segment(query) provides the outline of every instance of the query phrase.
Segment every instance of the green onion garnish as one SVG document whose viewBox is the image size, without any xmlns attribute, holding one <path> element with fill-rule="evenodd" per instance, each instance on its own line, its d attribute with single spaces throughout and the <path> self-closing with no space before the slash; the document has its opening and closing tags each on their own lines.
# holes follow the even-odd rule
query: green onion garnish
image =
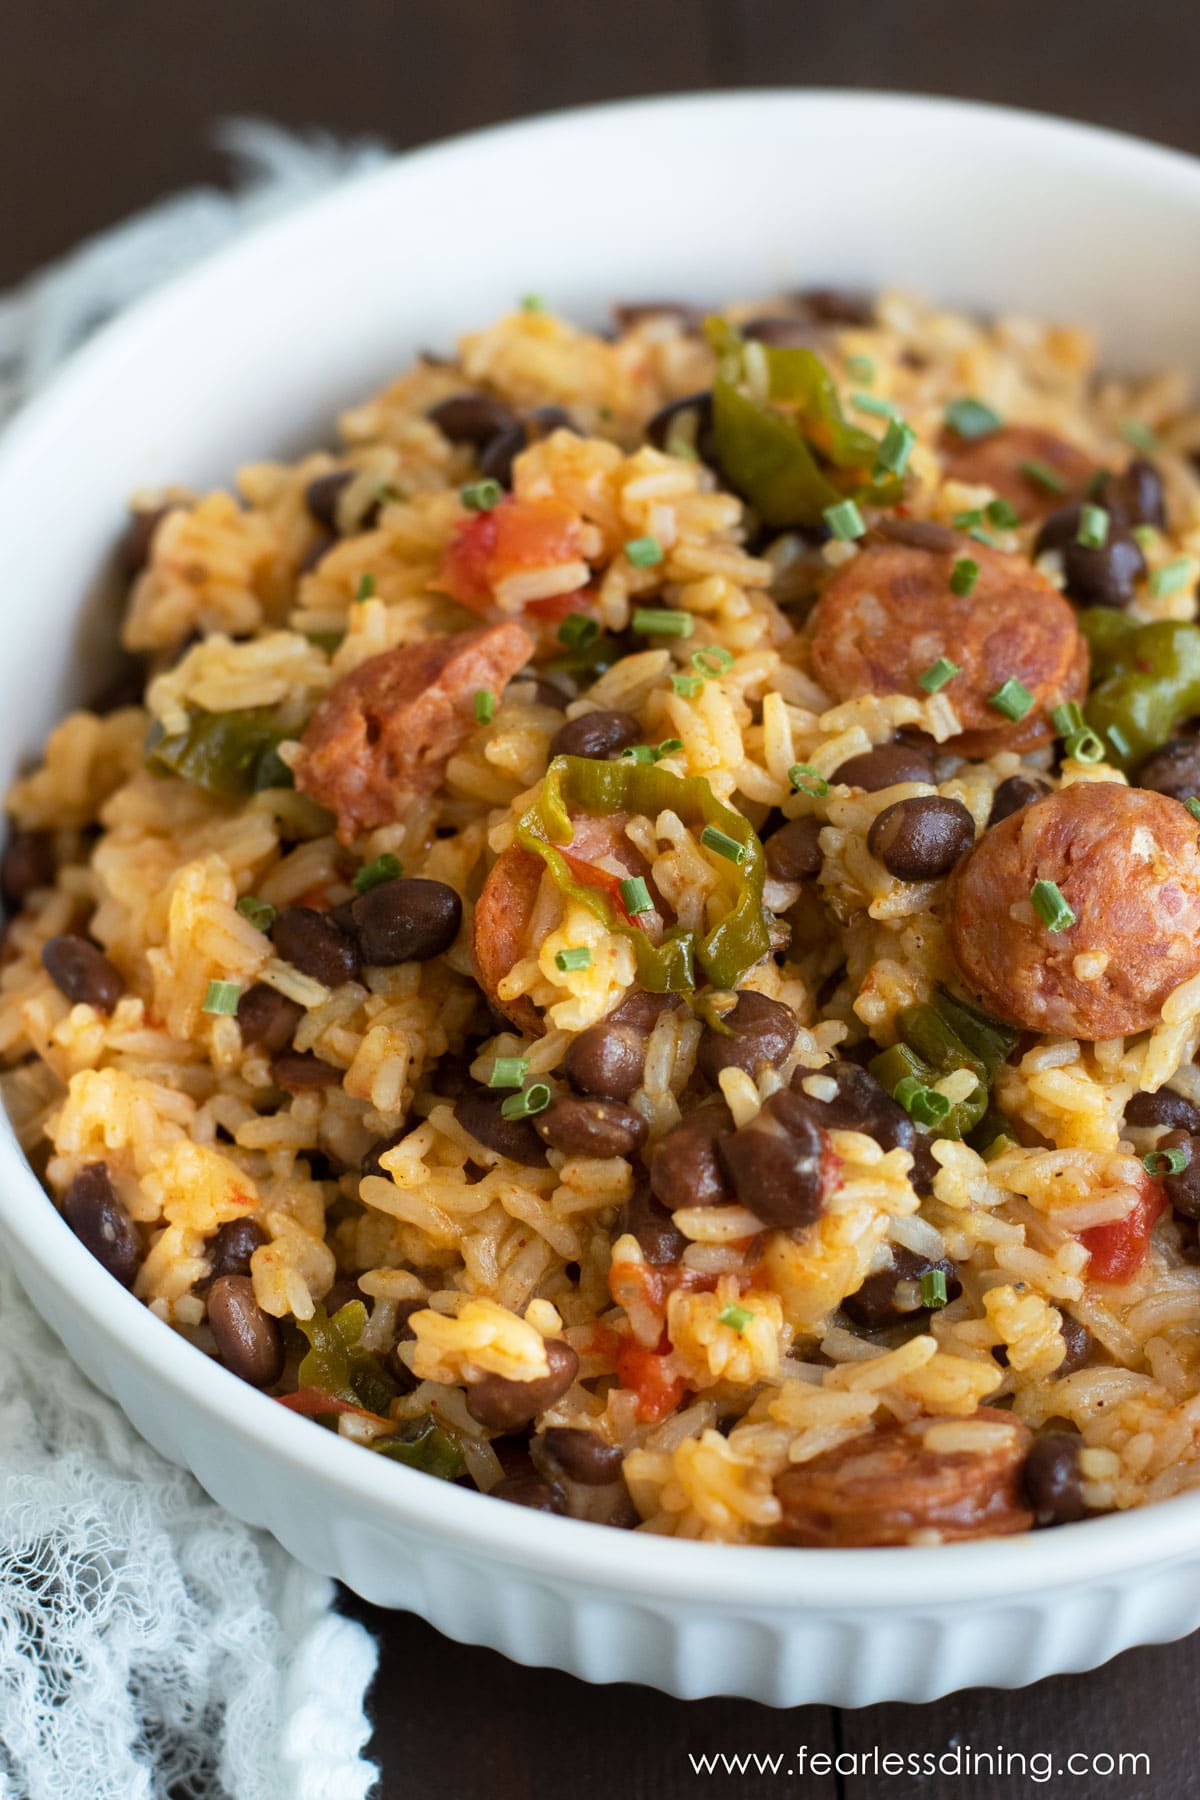
<svg viewBox="0 0 1200 1800">
<path fill-rule="evenodd" d="M 892 1095 L 915 1122 L 929 1126 L 934 1126 L 942 1122 L 952 1110 L 951 1102 L 935 1089 L 923 1083 L 915 1076 L 906 1076 L 896 1086 Z"/>
<path fill-rule="evenodd" d="M 833 537 L 840 541 L 850 541 L 865 536 L 866 526 L 857 504 L 851 499 L 845 499 L 824 509 L 823 517 Z"/>
<path fill-rule="evenodd" d="M 657 635 L 685 637 L 691 636 L 695 626 L 694 616 L 684 611 L 661 609 L 638 608 L 634 611 L 631 623 L 631 630 L 638 635 Z"/>
<path fill-rule="evenodd" d="M 984 509 L 972 508 L 955 514 L 952 519 L 953 526 L 957 529 L 967 531 L 982 524 L 984 519 Z"/>
<path fill-rule="evenodd" d="M 1092 504 L 1085 504 L 1081 509 L 1076 538 L 1077 543 L 1085 547 L 1096 549 L 1103 547 L 1107 541 L 1110 522 L 1109 513 L 1104 507 Z"/>
<path fill-rule="evenodd" d="M 949 584 L 953 593 L 961 597 L 969 596 L 974 587 L 979 575 L 979 564 L 970 558 L 961 558 L 955 561 L 951 574 Z"/>
<path fill-rule="evenodd" d="M 556 635 L 559 642 L 572 649 L 586 649 L 596 642 L 599 635 L 599 626 L 596 620 L 581 613 L 572 613 L 559 625 Z"/>
<path fill-rule="evenodd" d="M 648 568 L 663 561 L 664 552 L 659 540 L 652 536 L 645 536 L 625 542 L 624 551 L 627 559 L 635 568 Z"/>
<path fill-rule="evenodd" d="M 736 864 L 741 864 L 745 855 L 745 847 L 735 839 L 712 825 L 706 825 L 699 836 L 701 844 L 715 853 Z"/>
<path fill-rule="evenodd" d="M 891 419 L 899 417 L 899 410 L 895 403 L 882 397 L 855 392 L 851 397 L 851 402 L 857 410 L 876 416 Z"/>
<path fill-rule="evenodd" d="M 851 379 L 869 384 L 874 381 L 876 374 L 876 365 L 870 357 L 860 354 L 848 356 L 846 363 L 846 369 Z"/>
<path fill-rule="evenodd" d="M 964 398 L 952 402 L 945 409 L 945 422 L 958 436 L 970 440 L 981 438 L 992 433 L 1002 425 L 1002 419 L 991 407 L 975 398 Z"/>
<path fill-rule="evenodd" d="M 363 895 L 382 883 L 401 877 L 403 870 L 400 860 L 393 853 L 384 853 L 371 862 L 361 867 L 354 877 L 353 884 L 356 894 Z"/>
<path fill-rule="evenodd" d="M 1038 880 L 1033 885 L 1030 898 L 1035 911 L 1050 932 L 1057 933 L 1069 928 L 1076 923 L 1076 916 L 1066 901 L 1056 883 L 1048 880 Z"/>
<path fill-rule="evenodd" d="M 621 881 L 619 887 L 620 896 L 627 912 L 632 916 L 653 911 L 654 905 L 645 880 L 641 877 L 632 877 Z"/>
<path fill-rule="evenodd" d="M 818 798 L 826 796 L 829 792 L 829 782 L 809 765 L 798 763 L 789 768 L 788 775 L 789 781 L 796 790 Z"/>
<path fill-rule="evenodd" d="M 1191 572 L 1191 563 L 1186 557 L 1171 562 L 1154 571 L 1149 577 L 1148 590 L 1153 597 L 1160 598 L 1169 596 L 1179 592 L 1187 585 Z"/>
<path fill-rule="evenodd" d="M 497 1057 L 488 1084 L 491 1088 L 523 1088 L 528 1075 L 529 1063 L 526 1057 Z"/>
<path fill-rule="evenodd" d="M 996 540 L 993 535 L 976 526 L 971 529 L 968 535 L 975 541 L 987 547 L 991 548 L 996 546 Z"/>
<path fill-rule="evenodd" d="M 1125 735 L 1118 726 L 1112 725 L 1107 728 L 1106 734 L 1113 748 L 1119 756 L 1129 756 L 1131 747 Z"/>
<path fill-rule="evenodd" d="M 1066 492 L 1066 484 L 1054 469 L 1040 459 L 1030 459 L 1019 463 L 1018 470 L 1028 479 L 1051 493 L 1062 494 Z"/>
<path fill-rule="evenodd" d="M 681 697 L 694 698 L 701 692 L 704 686 L 704 680 L 701 676 L 678 673 L 671 676 L 671 685 L 674 692 Z"/>
<path fill-rule="evenodd" d="M 1079 702 L 1069 701 L 1058 705 L 1051 709 L 1050 718 L 1057 734 L 1065 739 L 1085 728 L 1085 722 Z"/>
<path fill-rule="evenodd" d="M 922 1273 L 919 1284 L 922 1307 L 933 1310 L 942 1308 L 947 1304 L 948 1294 L 946 1276 L 944 1270 L 935 1268 Z"/>
<path fill-rule="evenodd" d="M 493 719 L 495 707 L 495 696 L 490 690 L 482 689 L 475 691 L 473 701 L 474 717 L 477 724 L 487 724 Z"/>
<path fill-rule="evenodd" d="M 663 739 L 655 748 L 655 761 L 673 755 L 684 748 L 683 740 L 677 737 Z"/>
<path fill-rule="evenodd" d="M 879 446 L 876 465 L 878 471 L 891 473 L 897 476 L 904 474 L 918 436 L 913 428 L 899 418 L 891 418 Z"/>
<path fill-rule="evenodd" d="M 1186 1147 L 1181 1146 L 1163 1150 L 1153 1150 L 1141 1158 L 1143 1168 L 1152 1176 L 1178 1174 L 1190 1164 L 1190 1153 Z"/>
<path fill-rule="evenodd" d="M 364 602 L 373 596 L 376 590 L 375 575 L 370 572 L 365 572 L 359 580 L 356 592 L 356 603 Z"/>
<path fill-rule="evenodd" d="M 990 523 L 1000 529 L 1014 529 L 1020 524 L 1019 514 L 1006 499 L 996 498 L 989 502 L 984 510 Z"/>
<path fill-rule="evenodd" d="M 718 1322 L 729 1327 L 740 1335 L 756 1315 L 753 1311 L 736 1304 L 729 1304 L 718 1314 Z"/>
<path fill-rule="evenodd" d="M 519 1093 L 512 1094 L 502 1102 L 500 1110 L 502 1118 L 511 1121 L 519 1120 L 539 1113 L 547 1108 L 552 1097 L 550 1087 L 544 1083 L 534 1083 Z"/>
<path fill-rule="evenodd" d="M 1120 435 L 1131 446 L 1148 455 L 1154 454 L 1159 449 L 1159 440 L 1155 432 L 1141 421 L 1131 418 L 1123 422 L 1120 428 Z"/>
<path fill-rule="evenodd" d="M 504 489 L 495 479 L 485 479 L 465 485 L 460 492 L 461 503 L 470 511 L 489 511 L 496 507 L 504 496 Z"/>
<path fill-rule="evenodd" d="M 726 672 L 734 665 L 735 659 L 732 653 L 720 646 L 709 646 L 692 652 L 690 659 L 694 668 L 703 676 L 717 676 Z"/>
<path fill-rule="evenodd" d="M 1153 547 L 1157 541 L 1158 535 L 1157 528 L 1150 524 L 1137 524 L 1132 527 L 1131 534 L 1142 549 L 1147 550 Z"/>
<path fill-rule="evenodd" d="M 540 294 L 530 293 L 522 297 L 519 304 L 522 311 L 529 313 L 539 313 L 545 310 L 545 300 Z"/>
<path fill-rule="evenodd" d="M 586 969 L 591 965 L 591 949 L 586 946 L 575 946 L 559 951 L 555 957 L 556 968 L 561 972 Z"/>
<path fill-rule="evenodd" d="M 1016 677 L 1007 679 L 995 693 L 988 697 L 987 704 L 1015 723 L 1025 717 L 1035 704 L 1034 696 Z"/>
<path fill-rule="evenodd" d="M 1105 752 L 1102 740 L 1092 728 L 1086 726 L 1081 730 L 1071 734 L 1065 741 L 1065 749 L 1068 756 L 1081 763 L 1094 764 L 1104 760 Z"/>
<path fill-rule="evenodd" d="M 210 1014 L 224 1016 L 236 1015 L 242 985 L 236 982 L 215 980 L 209 982 L 201 1011 Z"/>
<path fill-rule="evenodd" d="M 277 909 L 271 904 L 252 895 L 245 895 L 237 901 L 236 911 L 261 932 L 267 932 L 276 917 Z"/>
<path fill-rule="evenodd" d="M 930 694 L 936 693 L 962 671 L 960 667 L 945 657 L 939 657 L 936 662 L 917 676 L 917 684 Z"/>
<path fill-rule="evenodd" d="M 1196 820 L 1200 822 L 1200 800 L 1195 796 L 1191 796 L 1184 801 L 1185 807 Z"/>
</svg>

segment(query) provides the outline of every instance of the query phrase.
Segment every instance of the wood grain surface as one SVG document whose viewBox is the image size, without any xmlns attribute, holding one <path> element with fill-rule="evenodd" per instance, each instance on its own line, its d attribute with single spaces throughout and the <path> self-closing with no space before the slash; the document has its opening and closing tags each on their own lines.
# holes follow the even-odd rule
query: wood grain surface
<svg viewBox="0 0 1200 1800">
<path fill-rule="evenodd" d="M 5 0 L 0 55 L 0 149 L 5 176 L 0 286 L 168 190 L 223 174 L 210 140 L 215 120 L 242 112 L 407 145 L 532 111 L 616 97 L 698 87 L 810 83 L 951 93 L 1049 110 L 1133 131 L 1200 153 L 1200 9 L 1186 0 L 1088 0 L 908 0 L 903 7 L 867 0 L 259 0 Z M 1052 1680 L 1013 1694 L 968 1691 L 931 1706 L 880 1706 L 849 1714 L 818 1706 L 779 1712 L 736 1700 L 683 1703 L 643 1689 L 587 1687 L 562 1673 L 521 1669 L 490 1652 L 452 1645 L 415 1618 L 378 1612 L 345 1595 L 345 1605 L 380 1637 L 381 1666 L 372 1701 L 384 1800 L 526 1800 L 560 1793 L 576 1800 L 683 1800 L 710 1793 L 729 1800 L 788 1795 L 847 1800 L 1018 1800 L 1044 1793 L 1076 1800 L 1184 1800 L 1199 1793 L 1200 1640 L 1128 1653 L 1098 1673 Z M 1025 1756 L 1026 1769 L 988 1775 L 851 1773 L 847 1755 L 952 1756 L 956 1745 Z M 1148 1754 L 1149 1775 L 1066 1774 L 1068 1755 Z M 780 1757 L 779 1772 L 699 1773 L 688 1759 L 714 1752 Z M 843 1756 L 842 1771 L 814 1777 L 795 1773 L 799 1749 Z M 836 145 L 825 168 L 789 178 L 836 180 Z"/>
</svg>

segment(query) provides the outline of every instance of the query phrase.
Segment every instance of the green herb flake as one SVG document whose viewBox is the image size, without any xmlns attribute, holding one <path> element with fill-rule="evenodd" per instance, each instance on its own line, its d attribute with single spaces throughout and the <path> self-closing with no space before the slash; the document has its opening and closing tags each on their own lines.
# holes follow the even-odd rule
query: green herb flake
<svg viewBox="0 0 1200 1800">
<path fill-rule="evenodd" d="M 493 479 L 486 479 L 465 485 L 460 492 L 461 503 L 470 511 L 485 512 L 493 510 L 504 497 L 504 490 L 499 482 Z"/>
<path fill-rule="evenodd" d="M 833 537 L 840 541 L 850 541 L 863 537 L 866 531 L 866 526 L 857 504 L 851 499 L 846 499 L 824 508 L 823 517 Z"/>
<path fill-rule="evenodd" d="M 1038 880 L 1033 885 L 1029 896 L 1035 911 L 1049 932 L 1057 933 L 1068 929 L 1076 923 L 1076 916 L 1066 901 L 1056 883 L 1048 880 Z"/>
<path fill-rule="evenodd" d="M 1013 722 L 1023 719 L 1032 709 L 1035 704 L 1034 696 L 1016 677 L 1009 677 L 996 692 L 988 697 L 987 704 Z"/>
<path fill-rule="evenodd" d="M 950 577 L 949 584 L 953 593 L 960 597 L 966 597 L 970 595 L 977 581 L 980 572 L 978 563 L 969 558 L 961 558 L 955 561 Z"/>
<path fill-rule="evenodd" d="M 870 385 L 876 378 L 876 365 L 870 357 L 860 354 L 856 354 L 848 357 L 846 361 L 846 369 L 850 379 Z"/>
<path fill-rule="evenodd" d="M 1123 731 L 1117 725 L 1110 725 L 1107 729 L 1106 734 L 1117 755 L 1121 757 L 1128 757 L 1131 753 L 1131 747 Z"/>
<path fill-rule="evenodd" d="M 1060 495 L 1067 491 L 1065 483 L 1056 471 L 1046 463 L 1038 459 L 1029 459 L 1018 464 L 1019 472 L 1036 485 L 1053 494 Z"/>
<path fill-rule="evenodd" d="M 495 696 L 490 690 L 483 689 L 475 691 L 473 699 L 474 716 L 476 723 L 482 725 L 490 723 L 493 719 L 495 708 Z"/>
<path fill-rule="evenodd" d="M 745 847 L 735 839 L 714 826 L 706 825 L 699 836 L 702 845 L 731 862 L 740 865 L 745 858 Z"/>
<path fill-rule="evenodd" d="M 1085 722 L 1079 702 L 1069 701 L 1058 705 L 1051 709 L 1050 717 L 1056 732 L 1060 737 L 1066 738 L 1085 728 Z"/>
<path fill-rule="evenodd" d="M 924 1271 L 921 1276 L 919 1286 L 922 1306 L 931 1310 L 938 1310 L 947 1304 L 948 1294 L 945 1270 L 935 1268 Z"/>
<path fill-rule="evenodd" d="M 718 1315 L 718 1323 L 727 1326 L 740 1335 L 752 1320 L 757 1316 L 755 1312 L 736 1304 L 729 1304 Z"/>
<path fill-rule="evenodd" d="M 1156 527 L 1147 523 L 1132 526 L 1131 534 L 1140 547 L 1145 551 L 1153 548 L 1158 540 L 1158 532 Z"/>
<path fill-rule="evenodd" d="M 655 909 L 644 877 L 632 877 L 621 881 L 619 887 L 620 897 L 627 913 L 631 916 L 647 913 Z"/>
<path fill-rule="evenodd" d="M 916 1123 L 932 1127 L 944 1121 L 952 1110 L 951 1102 L 934 1088 L 924 1083 L 917 1076 L 907 1075 L 894 1088 L 893 1097 Z"/>
<path fill-rule="evenodd" d="M 677 610 L 642 608 L 636 608 L 633 613 L 630 629 L 637 635 L 656 635 L 686 638 L 691 636 L 695 627 L 695 618 L 689 613 Z"/>
<path fill-rule="evenodd" d="M 966 397 L 952 402 L 946 407 L 944 416 L 946 425 L 960 437 L 969 440 L 975 440 L 989 435 L 1001 427 L 1003 421 L 999 414 L 983 402 L 974 398 Z"/>
<path fill-rule="evenodd" d="M 544 1083 L 534 1083 L 520 1092 L 511 1095 L 503 1101 L 500 1109 L 502 1117 L 509 1121 L 524 1119 L 545 1110 L 549 1105 L 552 1097 L 550 1087 Z"/>
<path fill-rule="evenodd" d="M 1200 799 L 1195 796 L 1191 796 L 1185 800 L 1184 804 L 1189 813 L 1198 821 L 1200 821 Z"/>
<path fill-rule="evenodd" d="M 1153 455 L 1160 448 L 1157 434 L 1145 423 L 1135 418 L 1129 418 L 1120 425 L 1120 435 L 1130 446 L 1147 455 Z"/>
<path fill-rule="evenodd" d="M 699 695 L 705 685 L 704 680 L 701 676 L 678 673 L 671 676 L 671 685 L 674 693 L 680 697 L 693 698 Z"/>
<path fill-rule="evenodd" d="M 734 665 L 735 657 L 731 652 L 721 646 L 709 646 L 692 652 L 690 660 L 694 668 L 703 676 L 716 677 L 728 671 Z"/>
<path fill-rule="evenodd" d="M 968 531 L 983 524 L 985 514 L 983 509 L 973 508 L 955 514 L 952 519 L 952 524 L 957 530 Z"/>
<path fill-rule="evenodd" d="M 492 1088 L 523 1088 L 528 1076 L 529 1066 L 528 1058 L 522 1057 L 508 1057 L 502 1056 L 496 1058 L 488 1084 Z"/>
<path fill-rule="evenodd" d="M 1092 728 L 1086 726 L 1081 730 L 1070 734 L 1065 741 L 1065 748 L 1067 756 L 1078 762 L 1085 764 L 1096 764 L 1104 761 L 1105 753 L 1103 741 Z"/>
<path fill-rule="evenodd" d="M 1168 563 L 1157 569 L 1150 575 L 1147 585 L 1149 593 L 1156 598 L 1164 598 L 1182 591 L 1188 584 L 1192 574 L 1192 564 L 1188 558 L 1181 558 Z"/>
<path fill-rule="evenodd" d="M 559 642 L 570 649 L 588 649 L 595 643 L 599 635 L 599 626 L 596 620 L 582 613 L 571 613 L 557 628 L 556 636 Z"/>
<path fill-rule="evenodd" d="M 1079 523 L 1076 535 L 1076 542 L 1083 547 L 1095 549 L 1102 548 L 1107 541 L 1110 523 L 1110 515 L 1104 507 L 1088 503 L 1081 508 Z"/>
<path fill-rule="evenodd" d="M 236 1016 L 242 986 L 238 982 L 215 980 L 209 982 L 202 1007 L 204 1013 L 220 1016 Z"/>
<path fill-rule="evenodd" d="M 996 498 L 989 502 L 984 510 L 988 521 L 999 529 L 1012 530 L 1020 525 L 1019 515 L 1010 502 L 1002 498 Z"/>
<path fill-rule="evenodd" d="M 897 416 L 890 420 L 879 447 L 876 466 L 876 476 L 890 473 L 900 477 L 906 469 L 917 440 L 917 435 L 914 429 Z"/>
<path fill-rule="evenodd" d="M 830 792 L 830 784 L 816 769 L 809 765 L 798 763 L 789 767 L 788 778 L 794 789 L 820 799 Z"/>
<path fill-rule="evenodd" d="M 645 536 L 627 541 L 624 547 L 625 556 L 632 566 L 642 569 L 657 565 L 663 561 L 664 553 L 663 548 L 658 539 L 652 536 Z"/>
<path fill-rule="evenodd" d="M 362 603 L 373 597 L 376 591 L 376 582 L 374 574 L 366 571 L 360 578 L 357 586 L 355 598 L 356 603 Z"/>
<path fill-rule="evenodd" d="M 936 693 L 961 672 L 961 668 L 946 657 L 940 657 L 917 677 L 917 684 L 926 692 L 932 694 Z"/>
<path fill-rule="evenodd" d="M 529 293 L 521 297 L 519 304 L 522 311 L 528 313 L 541 313 L 546 311 L 544 297 L 536 293 Z"/>
<path fill-rule="evenodd" d="M 591 950 L 586 946 L 574 946 L 559 951 L 555 957 L 556 968 L 561 972 L 579 971 L 590 967 L 592 959 Z"/>
<path fill-rule="evenodd" d="M 399 878 L 404 871 L 399 859 L 393 853 L 384 853 L 371 862 L 361 867 L 354 876 L 353 885 L 356 894 L 363 895 L 382 883 Z"/>
<path fill-rule="evenodd" d="M 245 895 L 237 901 L 236 911 L 262 933 L 267 933 L 277 914 L 277 909 L 271 904 L 253 895 Z"/>
<path fill-rule="evenodd" d="M 1141 1158 L 1142 1165 L 1148 1174 L 1154 1177 L 1181 1173 L 1190 1163 L 1190 1154 L 1188 1148 L 1180 1146 L 1164 1150 L 1153 1150 Z"/>
</svg>

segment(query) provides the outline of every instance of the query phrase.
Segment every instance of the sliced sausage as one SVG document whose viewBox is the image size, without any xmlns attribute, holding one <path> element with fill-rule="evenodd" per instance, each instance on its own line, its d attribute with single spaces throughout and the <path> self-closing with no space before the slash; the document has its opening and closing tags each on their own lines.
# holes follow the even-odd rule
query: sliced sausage
<svg viewBox="0 0 1200 1800">
<path fill-rule="evenodd" d="M 296 786 L 335 813 L 342 842 L 400 818 L 413 797 L 432 792 L 442 780 L 448 760 L 476 727 L 474 695 L 483 689 L 497 697 L 529 660 L 535 646 L 527 633 L 513 621 L 433 638 L 372 656 L 335 684 L 306 728 L 295 770 Z"/>
<path fill-rule="evenodd" d="M 1200 857 L 1196 822 L 1179 802 L 1149 791 L 1107 782 L 1075 784 L 1024 808 L 989 830 L 955 872 L 947 895 L 949 946 L 967 985 L 999 1017 L 1033 1031 L 1097 1040 L 1147 1030 L 1158 1021 L 1164 1001 L 1179 983 L 1200 972 Z M 1052 932 L 1030 903 L 1034 883 L 1054 883 L 1075 920 Z"/>
<path fill-rule="evenodd" d="M 945 1542 L 1019 1533 L 1033 1526 L 1033 1513 L 1022 1490 L 1023 1464 L 1033 1437 L 1025 1425 L 1003 1411 L 981 1407 L 975 1417 L 1010 1426 L 1010 1442 L 988 1450 L 947 1453 L 925 1448 L 923 1428 L 935 1421 L 922 1421 L 920 1426 L 886 1425 L 781 1473 L 774 1487 L 784 1513 L 777 1533 L 783 1542 L 810 1547 L 903 1546 L 918 1533 L 934 1531 Z"/>
<path fill-rule="evenodd" d="M 954 594 L 950 581 L 958 554 L 889 544 L 866 548 L 835 573 L 814 610 L 810 624 L 812 663 L 819 682 L 839 701 L 871 694 L 901 693 L 924 698 L 918 678 L 943 656 L 961 670 L 942 688 L 964 728 L 953 744 L 963 755 L 986 758 L 1002 750 L 1024 750 L 1054 738 L 1049 708 L 1086 693 L 1088 657 L 1072 608 L 1052 584 L 1023 559 L 971 542 L 960 553 L 978 565 L 978 574 L 968 595 Z M 1012 677 L 1034 696 L 1034 708 L 1018 721 L 1009 720 L 987 702 Z"/>
<path fill-rule="evenodd" d="M 941 446 L 944 473 L 949 479 L 992 488 L 998 496 L 1010 502 L 1024 521 L 1039 519 L 1062 507 L 1065 498 L 1083 494 L 1097 467 L 1079 447 L 1041 427 L 1009 424 L 978 438 L 967 439 L 950 430 L 943 435 Z M 1029 472 L 1031 465 L 1055 478 L 1053 483 Z"/>
</svg>

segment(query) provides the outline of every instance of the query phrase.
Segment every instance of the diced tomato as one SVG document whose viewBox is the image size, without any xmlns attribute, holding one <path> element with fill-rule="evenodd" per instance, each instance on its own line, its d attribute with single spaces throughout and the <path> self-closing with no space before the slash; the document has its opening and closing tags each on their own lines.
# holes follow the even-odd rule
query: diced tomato
<svg viewBox="0 0 1200 1800">
<path fill-rule="evenodd" d="M 547 624 L 559 625 L 567 618 L 574 615 L 587 618 L 592 616 L 590 598 L 585 589 L 581 589 L 528 602 L 523 610 L 527 616 Z"/>
<path fill-rule="evenodd" d="M 1145 1176 L 1142 1182 L 1139 1198 L 1133 1209 L 1124 1219 L 1090 1228 L 1079 1233 L 1079 1240 L 1091 1254 L 1087 1274 L 1090 1280 L 1116 1284 L 1128 1282 L 1141 1268 L 1147 1255 L 1151 1232 L 1166 1203 L 1161 1185 Z"/>
<path fill-rule="evenodd" d="M 617 1355 L 617 1375 L 621 1387 L 635 1393 L 638 1398 L 637 1417 L 643 1423 L 658 1422 L 669 1415 L 679 1403 L 686 1391 L 684 1382 L 670 1377 L 667 1372 L 667 1355 L 670 1347 L 665 1335 L 658 1349 L 650 1349 L 629 1338 L 623 1343 Z"/>
<path fill-rule="evenodd" d="M 622 876 L 599 867 L 571 854 L 565 850 L 560 850 L 563 860 L 568 866 L 574 879 L 581 885 L 596 889 L 605 895 L 622 923 L 626 925 L 636 925 L 641 929 L 646 929 L 640 916 L 630 914 L 621 894 Z"/>
<path fill-rule="evenodd" d="M 510 496 L 493 508 L 459 524 L 445 551 L 431 587 L 448 594 L 468 609 L 486 613 L 493 603 L 495 587 L 518 572 L 550 567 L 581 558 L 581 520 L 575 510 L 558 500 L 520 500 Z M 568 610 L 578 610 L 578 594 L 573 595 Z"/>
</svg>

